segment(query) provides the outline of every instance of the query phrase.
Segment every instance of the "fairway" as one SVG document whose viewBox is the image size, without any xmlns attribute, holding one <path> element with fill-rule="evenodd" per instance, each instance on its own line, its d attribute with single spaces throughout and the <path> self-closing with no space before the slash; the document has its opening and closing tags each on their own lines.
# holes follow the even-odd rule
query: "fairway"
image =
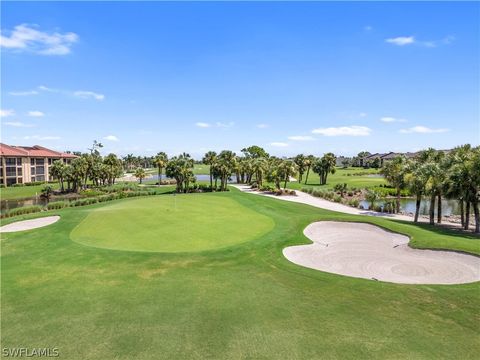
<svg viewBox="0 0 480 360">
<path fill-rule="evenodd" d="M 305 227 L 314 222 L 324 220 L 367 222 L 410 237 L 412 246 L 461 250 L 479 254 L 478 237 L 456 234 L 424 225 L 419 226 L 385 219 L 336 213 L 308 206 L 245 193 L 233 189 L 229 193 L 149 196 L 139 199 L 126 199 L 79 208 L 65 208 L 54 213 L 61 217 L 58 222 L 36 230 L 1 234 L 2 306 L 2 347 L 17 347 L 27 344 L 59 347 L 60 358 L 71 359 L 323 359 L 403 359 L 444 358 L 475 359 L 480 351 L 479 320 L 479 283 L 456 285 L 401 285 L 342 276 L 303 267 L 289 261 L 281 254 L 284 248 L 312 243 L 302 234 Z M 200 242 L 192 241 L 192 233 Z"/>
<path fill-rule="evenodd" d="M 136 251 L 181 252 L 212 250 L 250 241 L 270 231 L 275 224 L 271 218 L 256 212 L 227 197 L 208 194 L 198 194 L 196 195 L 176 195 L 151 197 L 120 202 L 103 207 L 91 212 L 70 234 L 72 240 L 85 245 L 111 249 Z"/>
</svg>

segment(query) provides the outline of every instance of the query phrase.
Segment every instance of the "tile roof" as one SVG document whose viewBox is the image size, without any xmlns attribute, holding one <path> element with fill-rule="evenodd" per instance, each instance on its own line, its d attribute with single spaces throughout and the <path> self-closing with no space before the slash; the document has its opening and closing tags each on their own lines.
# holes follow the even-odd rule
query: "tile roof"
<svg viewBox="0 0 480 360">
<path fill-rule="evenodd" d="M 30 146 L 12 146 L 0 143 L 0 152 L 1 156 L 7 156 L 30 157 L 41 157 L 64 158 L 75 158 L 78 157 L 74 155 L 56 151 L 38 145 Z"/>
</svg>

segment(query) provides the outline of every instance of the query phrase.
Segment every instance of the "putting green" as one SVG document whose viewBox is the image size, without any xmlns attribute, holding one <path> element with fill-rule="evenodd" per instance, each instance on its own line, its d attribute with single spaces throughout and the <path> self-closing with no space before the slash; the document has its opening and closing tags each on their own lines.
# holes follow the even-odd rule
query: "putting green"
<svg viewBox="0 0 480 360">
<path fill-rule="evenodd" d="M 93 211 L 72 230 L 70 236 L 73 241 L 86 245 L 102 248 L 135 251 L 170 252 L 186 252 L 212 250 L 250 241 L 272 230 L 275 222 L 270 218 L 242 205 L 231 198 L 210 194 L 188 194 L 190 195 L 162 196 L 128 200 L 101 207 Z"/>
</svg>

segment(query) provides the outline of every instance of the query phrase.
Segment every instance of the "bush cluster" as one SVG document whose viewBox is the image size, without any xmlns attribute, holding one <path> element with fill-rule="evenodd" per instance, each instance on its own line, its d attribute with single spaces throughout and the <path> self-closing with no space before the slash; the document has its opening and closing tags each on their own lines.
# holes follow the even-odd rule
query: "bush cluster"
<svg viewBox="0 0 480 360">
<path fill-rule="evenodd" d="M 13 209 L 4 214 L 1 215 L 1 218 L 6 218 L 15 216 L 28 214 L 35 213 L 42 211 L 42 207 L 37 205 L 34 206 L 22 207 L 21 207 Z"/>
<path fill-rule="evenodd" d="M 133 191 L 126 191 L 118 190 L 123 187 L 118 187 L 117 192 L 110 192 L 106 194 L 98 196 L 92 196 L 70 201 L 57 201 L 49 203 L 44 207 L 38 206 L 22 207 L 13 209 L 1 215 L 1 218 L 5 218 L 39 212 L 45 210 L 54 210 L 69 207 L 73 207 L 84 206 L 119 199 L 142 196 L 161 194 L 154 189 L 145 189 Z"/>
</svg>

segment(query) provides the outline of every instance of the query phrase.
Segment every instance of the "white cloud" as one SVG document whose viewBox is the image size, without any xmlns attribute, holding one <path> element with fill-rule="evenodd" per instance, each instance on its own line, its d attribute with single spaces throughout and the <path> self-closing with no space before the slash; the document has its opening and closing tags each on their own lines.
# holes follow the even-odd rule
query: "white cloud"
<svg viewBox="0 0 480 360">
<path fill-rule="evenodd" d="M 113 135 L 108 135 L 103 138 L 104 140 L 118 142 L 119 140 L 117 136 Z"/>
<path fill-rule="evenodd" d="M 270 143 L 271 146 L 278 147 L 286 147 L 290 144 L 282 142 L 281 142 L 274 142 Z"/>
<path fill-rule="evenodd" d="M 5 125 L 15 127 L 22 127 L 24 128 L 33 127 L 36 125 L 30 124 L 26 124 L 21 122 L 15 121 L 11 122 L 3 122 L 2 125 Z"/>
<path fill-rule="evenodd" d="M 388 43 L 395 44 L 393 45 L 403 46 L 415 43 L 415 39 L 414 36 L 410 36 L 406 37 L 402 36 L 403 37 L 389 38 L 385 40 Z"/>
<path fill-rule="evenodd" d="M 43 91 L 50 92 L 59 92 L 59 90 L 57 89 L 50 88 L 43 85 L 40 85 L 39 87 L 38 85 L 38 89 Z"/>
<path fill-rule="evenodd" d="M 298 141 L 311 141 L 315 139 L 311 136 L 303 136 L 297 135 L 299 136 L 289 136 L 288 138 L 289 140 Z"/>
<path fill-rule="evenodd" d="M 335 127 L 321 128 L 315 129 L 311 132 L 315 134 L 320 134 L 326 136 L 369 136 L 372 130 L 370 128 L 363 126 L 343 126 L 341 127 Z"/>
<path fill-rule="evenodd" d="M 104 100 L 105 96 L 102 94 L 97 93 L 90 91 L 75 91 L 73 94 L 74 96 L 85 99 L 93 98 L 100 101 Z"/>
<path fill-rule="evenodd" d="M 206 128 L 211 127 L 211 124 L 203 122 L 197 122 L 195 125 L 198 127 L 202 128 Z"/>
<path fill-rule="evenodd" d="M 442 128 L 434 129 L 423 126 L 416 126 L 406 129 L 402 129 L 401 128 L 400 133 L 420 133 L 424 134 L 433 133 L 442 133 L 450 131 L 448 130 L 450 129 Z"/>
<path fill-rule="evenodd" d="M 268 128 L 269 126 L 268 124 L 260 123 L 262 124 L 257 124 L 256 127 L 262 129 Z"/>
<path fill-rule="evenodd" d="M 29 111 L 28 114 L 28 116 L 33 117 L 42 117 L 46 115 L 43 112 L 39 111 Z"/>
<path fill-rule="evenodd" d="M 0 109 L 0 117 L 7 117 L 15 115 L 15 111 L 12 109 Z"/>
<path fill-rule="evenodd" d="M 31 136 L 24 136 L 23 139 L 26 140 L 57 140 L 61 138 L 57 136 L 47 136 L 33 135 Z"/>
<path fill-rule="evenodd" d="M 226 128 L 234 126 L 234 122 L 225 123 L 217 122 L 216 121 L 216 126 L 219 127 L 220 127 Z"/>
<path fill-rule="evenodd" d="M 0 47 L 17 50 L 18 51 L 28 51 L 43 55 L 65 55 L 70 53 L 70 48 L 74 43 L 78 41 L 78 35 L 71 32 L 66 33 L 50 32 L 44 32 L 37 29 L 35 25 L 22 24 L 15 26 L 14 30 L 10 31 L 10 35 L 0 35 Z"/>
<path fill-rule="evenodd" d="M 384 117 L 380 118 L 380 121 L 387 123 L 400 122 L 405 122 L 408 120 L 401 118 L 389 117 L 388 115 L 388 117 Z"/>
<path fill-rule="evenodd" d="M 15 96 L 22 96 L 37 95 L 38 93 L 39 92 L 34 90 L 31 90 L 27 91 L 13 91 L 9 92 L 10 95 Z"/>
</svg>

